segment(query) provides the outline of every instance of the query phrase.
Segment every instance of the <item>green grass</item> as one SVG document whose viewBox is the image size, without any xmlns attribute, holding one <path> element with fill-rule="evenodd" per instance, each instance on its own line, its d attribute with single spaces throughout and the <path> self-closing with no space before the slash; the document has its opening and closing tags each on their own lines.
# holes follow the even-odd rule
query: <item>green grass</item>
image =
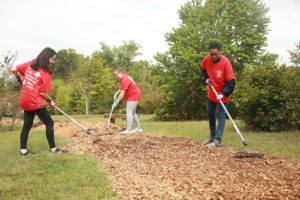
<svg viewBox="0 0 300 200">
<path fill-rule="evenodd" d="M 38 152 L 38 155 L 19 156 L 19 134 L 20 130 L 10 132 L 0 132 L 1 139 L 0 144 L 0 199 L 45 199 L 49 200 L 52 199 L 79 199 L 109 199 L 114 198 L 115 194 L 110 186 L 105 173 L 100 171 L 100 165 L 97 159 L 91 155 L 61 154 L 53 154 L 49 153 L 49 149 L 44 131 L 31 131 L 28 142 L 28 149 Z M 65 138 L 56 137 L 56 143 L 59 148 L 71 141 Z"/>
<path fill-rule="evenodd" d="M 108 199 L 115 198 L 116 195 L 110 186 L 105 173 L 100 171 L 101 167 L 97 159 L 91 155 L 61 154 L 50 154 L 44 131 L 39 131 L 35 130 L 31 131 L 29 138 L 28 148 L 39 153 L 36 155 L 31 155 L 23 157 L 19 156 L 19 133 L 22 126 L 18 125 L 15 131 L 11 132 L 3 131 L 8 129 L 8 126 L 2 126 L 0 145 L 0 199 L 87 199 Z M 300 160 L 300 131 L 292 132 L 278 132 L 274 133 L 262 132 L 253 132 L 245 131 L 244 127 L 239 121 L 235 121 L 245 137 L 250 147 L 261 149 L 265 154 Z M 201 141 L 205 139 L 209 136 L 209 128 L 208 121 L 165 122 L 152 121 L 152 115 L 140 115 L 141 124 L 145 134 L 155 136 L 185 137 Z M 233 149 L 242 145 L 239 137 L 236 133 L 230 121 L 227 120 L 222 145 Z M 106 122 L 102 115 L 93 115 L 87 120 L 84 115 L 73 115 L 72 117 L 78 121 L 97 121 Z M 56 137 L 56 142 L 58 147 L 67 144 L 71 140 L 64 138 Z M 59 115 L 54 115 L 53 120 L 70 121 L 65 116 Z M 116 124 L 124 124 L 127 122 L 118 119 Z"/>
<path fill-rule="evenodd" d="M 243 135 L 249 146 L 250 147 L 258 149 L 262 151 L 267 155 L 272 156 L 278 156 L 286 158 L 290 158 L 300 160 L 300 131 L 290 132 L 256 132 L 246 131 L 244 126 L 241 122 L 236 120 L 236 123 Z M 174 122 L 163 122 L 153 121 L 152 115 L 140 115 L 141 125 L 145 134 L 156 136 L 184 137 L 202 141 L 209 137 L 209 126 L 208 121 L 196 121 Z M 229 120 L 227 120 L 222 141 L 222 145 L 231 148 L 235 148 L 243 146 L 243 145 L 233 126 Z M 73 118 L 80 121 L 100 121 L 105 122 L 108 120 L 103 118 L 103 115 L 92 115 L 88 120 L 82 115 L 74 115 Z M 59 120 L 68 120 L 65 116 L 54 116 L 54 119 Z M 117 124 L 124 124 L 127 122 L 117 119 Z"/>
</svg>

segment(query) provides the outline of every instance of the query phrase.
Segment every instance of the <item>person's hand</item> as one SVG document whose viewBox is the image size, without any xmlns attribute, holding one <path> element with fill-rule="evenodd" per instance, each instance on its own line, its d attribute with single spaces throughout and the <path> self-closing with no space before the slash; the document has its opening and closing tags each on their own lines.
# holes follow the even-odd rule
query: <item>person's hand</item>
<svg viewBox="0 0 300 200">
<path fill-rule="evenodd" d="M 118 103 L 114 102 L 112 106 L 112 109 L 115 109 L 118 105 Z"/>
<path fill-rule="evenodd" d="M 206 84 L 209 84 L 210 80 L 211 79 L 206 79 Z"/>
<path fill-rule="evenodd" d="M 23 80 L 22 76 L 20 76 L 16 75 L 16 78 L 18 82 L 22 85 Z"/>
<path fill-rule="evenodd" d="M 217 100 L 220 101 L 222 100 L 224 96 L 222 94 L 218 94 L 220 95 L 217 95 Z"/>
<path fill-rule="evenodd" d="M 56 106 L 55 102 L 52 100 L 49 102 L 49 105 L 53 108 L 57 107 Z"/>
<path fill-rule="evenodd" d="M 115 101 L 116 101 L 118 97 L 118 93 L 115 93 L 113 97 L 115 103 Z"/>
</svg>

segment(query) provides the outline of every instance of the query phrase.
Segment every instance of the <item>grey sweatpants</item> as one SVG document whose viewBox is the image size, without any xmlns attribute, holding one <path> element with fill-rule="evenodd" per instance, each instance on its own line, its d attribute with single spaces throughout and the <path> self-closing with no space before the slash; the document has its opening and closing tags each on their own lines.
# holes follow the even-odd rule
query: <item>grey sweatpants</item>
<svg viewBox="0 0 300 200">
<path fill-rule="evenodd" d="M 132 126 L 132 122 L 134 121 L 136 125 L 137 128 L 140 128 L 140 124 L 138 116 L 136 113 L 136 109 L 138 104 L 138 101 L 127 101 L 126 108 L 127 125 L 127 129 L 129 129 L 130 130 Z"/>
</svg>

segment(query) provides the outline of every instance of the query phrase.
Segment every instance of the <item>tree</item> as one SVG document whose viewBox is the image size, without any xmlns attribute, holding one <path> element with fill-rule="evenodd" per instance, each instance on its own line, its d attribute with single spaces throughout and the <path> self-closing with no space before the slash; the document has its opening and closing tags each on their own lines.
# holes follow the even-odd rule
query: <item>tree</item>
<svg viewBox="0 0 300 200">
<path fill-rule="evenodd" d="M 291 50 L 287 51 L 290 53 L 290 58 L 291 62 L 297 66 L 300 66 L 300 43 L 299 41 L 296 45 L 296 49 L 295 50 Z"/>
<path fill-rule="evenodd" d="M 20 110 L 19 108 L 19 104 L 20 86 L 11 72 L 11 69 L 16 58 L 16 53 L 10 53 L 10 52 L 5 56 L 3 57 L 3 61 L 0 61 L 0 90 L 1 94 L 0 99 L 0 118 L 1 120 L 3 115 L 11 116 L 12 118 L 12 122 L 9 128 L 10 132 L 15 126 L 15 122 L 18 114 Z"/>
<path fill-rule="evenodd" d="M 95 51 L 92 55 L 92 57 L 97 58 L 101 58 L 105 61 L 104 66 L 107 67 L 111 67 L 115 68 L 117 67 L 121 67 L 127 72 L 129 71 L 132 66 L 134 62 L 135 58 L 141 54 L 138 50 L 142 47 L 134 41 L 130 40 L 131 41 L 123 41 L 123 44 L 117 47 L 117 46 L 110 47 L 103 42 L 100 42 L 101 47 L 101 51 Z"/>
<path fill-rule="evenodd" d="M 90 80 L 90 74 L 91 74 L 88 67 L 89 58 L 79 54 L 77 55 L 76 56 L 76 69 L 72 74 L 72 80 L 75 85 L 80 89 L 81 93 L 84 98 L 85 106 L 85 112 L 87 119 L 89 116 L 89 94 L 88 87 Z"/>
<path fill-rule="evenodd" d="M 59 51 L 58 51 L 57 55 L 57 59 L 56 59 L 53 71 L 53 78 L 54 80 L 57 79 L 67 80 L 73 71 L 75 71 L 77 66 L 77 54 L 75 50 L 73 49 L 63 49 Z"/>
<path fill-rule="evenodd" d="M 221 43 L 222 54 L 229 58 L 236 73 L 248 65 L 254 66 L 258 63 L 263 61 L 261 59 L 265 54 L 264 48 L 267 44 L 266 34 L 269 32 L 267 26 L 270 20 L 266 15 L 268 10 L 260 0 L 208 0 L 204 1 L 200 0 L 190 0 L 182 6 L 178 12 L 180 20 L 180 26 L 177 28 L 173 28 L 171 32 L 166 34 L 166 40 L 171 48 L 165 53 L 158 53 L 155 57 L 162 69 L 162 78 L 167 82 L 166 86 L 162 86 L 165 90 L 165 97 L 159 108 L 155 111 L 157 119 L 170 120 L 195 119 L 201 119 L 206 117 L 206 84 L 204 84 L 199 67 L 202 60 L 207 54 L 209 44 L 213 41 Z"/>
</svg>

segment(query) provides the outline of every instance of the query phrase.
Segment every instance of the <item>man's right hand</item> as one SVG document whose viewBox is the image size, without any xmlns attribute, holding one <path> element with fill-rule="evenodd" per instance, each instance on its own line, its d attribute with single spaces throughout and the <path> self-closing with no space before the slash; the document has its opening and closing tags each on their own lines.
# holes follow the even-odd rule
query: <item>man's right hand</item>
<svg viewBox="0 0 300 200">
<path fill-rule="evenodd" d="M 209 84 L 210 80 L 211 79 L 206 79 L 206 84 Z"/>
</svg>

